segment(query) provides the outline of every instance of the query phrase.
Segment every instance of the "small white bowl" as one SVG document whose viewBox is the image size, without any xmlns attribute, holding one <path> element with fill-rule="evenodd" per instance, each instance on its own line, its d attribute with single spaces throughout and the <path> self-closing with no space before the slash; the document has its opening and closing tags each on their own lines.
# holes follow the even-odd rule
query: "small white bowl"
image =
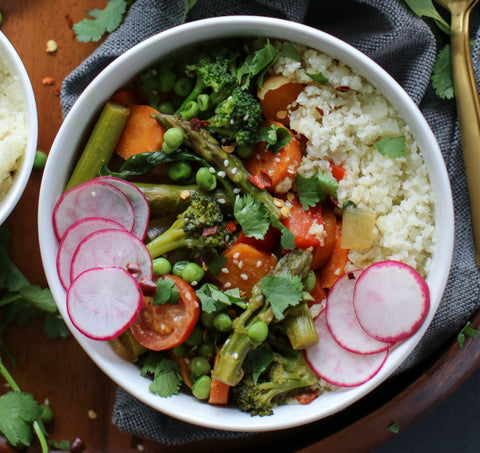
<svg viewBox="0 0 480 453">
<path fill-rule="evenodd" d="M 36 103 L 30 80 L 22 61 L 13 46 L 1 31 L 0 34 L 0 65 L 3 59 L 6 62 L 9 73 L 15 80 L 19 84 L 22 98 L 22 104 L 18 106 L 25 112 L 25 120 L 27 131 L 27 141 L 23 157 L 19 167 L 13 179 L 12 185 L 5 196 L 0 202 L 0 226 L 6 220 L 17 204 L 25 189 L 32 170 L 37 146 L 38 132 L 38 124 Z"/>
<path fill-rule="evenodd" d="M 235 431 L 266 431 L 294 427 L 318 420 L 339 411 L 358 400 L 387 379 L 416 346 L 430 323 L 439 305 L 449 272 L 453 247 L 453 206 L 448 177 L 440 150 L 433 134 L 418 108 L 397 82 L 373 61 L 349 45 L 325 33 L 300 24 L 272 18 L 245 16 L 232 16 L 202 20 L 173 28 L 142 42 L 112 62 L 83 92 L 67 116 L 55 140 L 44 173 L 39 202 L 39 235 L 43 263 L 49 284 L 60 311 L 77 340 L 98 366 L 118 384 L 138 399 L 159 411 L 187 422 L 207 427 Z M 120 87 L 135 75 L 160 59 L 205 40 L 265 36 L 293 41 L 324 52 L 340 60 L 362 75 L 381 91 L 399 112 L 410 128 L 423 154 L 434 194 L 436 229 L 436 243 L 431 270 L 427 279 L 431 292 L 431 308 L 426 321 L 417 333 L 392 351 L 380 372 L 372 379 L 361 386 L 334 391 L 318 398 L 308 405 L 280 406 L 272 416 L 254 417 L 233 408 L 224 408 L 205 404 L 186 394 L 181 394 L 168 398 L 162 398 L 152 395 L 148 388 L 150 381 L 140 376 L 138 367 L 121 360 L 111 349 L 108 343 L 89 340 L 74 328 L 68 318 L 65 301 L 66 295 L 57 275 L 56 266 L 57 242 L 52 225 L 52 213 L 55 203 L 62 192 L 83 137 L 106 100 Z"/>
</svg>

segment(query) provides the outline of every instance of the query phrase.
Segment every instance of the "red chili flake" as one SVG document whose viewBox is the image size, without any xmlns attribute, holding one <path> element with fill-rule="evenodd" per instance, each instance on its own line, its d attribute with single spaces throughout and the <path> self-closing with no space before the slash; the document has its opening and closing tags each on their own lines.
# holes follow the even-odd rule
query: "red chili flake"
<svg viewBox="0 0 480 453">
<path fill-rule="evenodd" d="M 338 91 L 343 92 L 347 92 L 352 90 L 353 89 L 348 86 L 339 86 L 335 88 Z"/>
<path fill-rule="evenodd" d="M 201 120 L 195 117 L 190 120 L 190 124 L 193 130 L 198 131 L 201 129 L 206 127 L 209 123 L 209 121 L 203 120 Z"/>
<path fill-rule="evenodd" d="M 324 116 L 324 112 L 323 109 L 319 108 L 321 107 L 316 107 L 316 110 L 321 114 L 319 115 Z"/>
<path fill-rule="evenodd" d="M 60 96 L 60 89 L 58 88 L 52 88 L 52 91 L 55 96 Z"/>
<path fill-rule="evenodd" d="M 42 84 L 45 85 L 49 85 L 51 86 L 55 84 L 55 79 L 51 77 L 44 77 L 42 80 Z"/>
<path fill-rule="evenodd" d="M 236 226 L 235 222 L 232 220 L 230 221 L 228 221 L 225 226 L 225 231 L 228 231 L 226 232 L 231 233 L 235 231 L 237 227 Z"/>
<path fill-rule="evenodd" d="M 141 289 L 142 289 L 143 294 L 147 296 L 153 296 L 157 288 L 157 287 L 156 283 L 147 277 L 145 277 L 140 280 L 139 284 Z"/>
<path fill-rule="evenodd" d="M 247 175 L 247 179 L 252 183 L 258 187 L 258 188 L 263 189 L 272 185 L 272 181 L 270 177 L 265 172 L 261 171 L 258 175 L 253 176 L 249 175 Z"/>
<path fill-rule="evenodd" d="M 348 279 L 351 280 L 355 280 L 356 277 L 355 276 L 353 272 L 349 272 L 348 275 Z"/>
<path fill-rule="evenodd" d="M 202 234 L 203 238 L 204 237 L 215 235 L 218 229 L 218 226 L 211 226 L 213 227 L 208 227 L 203 229 Z"/>
<path fill-rule="evenodd" d="M 318 398 L 319 393 L 318 391 L 310 390 L 306 390 L 303 394 L 296 396 L 297 401 L 301 404 L 308 404 L 313 401 L 317 396 Z"/>
<path fill-rule="evenodd" d="M 74 22 L 72 17 L 67 13 L 65 16 L 65 18 L 69 27 L 70 28 L 72 29 L 74 25 Z"/>
</svg>

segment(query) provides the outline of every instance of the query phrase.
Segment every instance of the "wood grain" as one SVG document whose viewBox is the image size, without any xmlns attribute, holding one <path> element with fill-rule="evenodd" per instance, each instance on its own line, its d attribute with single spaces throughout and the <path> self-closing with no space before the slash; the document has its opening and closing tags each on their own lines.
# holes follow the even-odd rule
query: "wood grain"
<svg viewBox="0 0 480 453">
<path fill-rule="evenodd" d="M 146 451 L 164 452 L 243 451 L 248 448 L 261 448 L 267 446 L 278 451 L 325 452 L 369 452 L 395 436 L 387 427 L 395 421 L 402 431 L 428 412 L 458 387 L 480 364 L 480 342 L 468 339 L 464 349 L 459 349 L 454 338 L 447 341 L 431 359 L 415 369 L 389 380 L 376 390 L 348 409 L 318 422 L 306 426 L 280 432 L 254 434 L 234 441 L 218 440 L 205 440 L 174 447 L 166 446 L 149 440 L 139 440 L 117 430 L 110 422 L 116 387 L 96 366 L 73 339 L 49 340 L 41 331 L 41 323 L 36 321 L 24 327 L 13 326 L 6 331 L 5 340 L 19 366 L 11 372 L 22 389 L 32 393 L 38 401 L 48 398 L 55 415 L 53 426 L 49 426 L 50 438 L 56 440 L 81 438 L 86 447 L 85 452 L 119 453 L 137 451 L 136 443 L 140 441 Z M 83 44 L 74 40 L 70 24 L 83 18 L 85 9 L 104 8 L 105 0 L 3 0 L 0 5 L 4 20 L 2 30 L 14 45 L 23 60 L 31 79 L 36 98 L 39 118 L 39 149 L 48 152 L 63 120 L 58 92 L 63 78 L 96 48 L 96 44 Z M 37 237 L 37 201 L 42 174 L 34 171 L 19 204 L 6 222 L 11 234 L 11 257 L 31 283 L 46 286 L 46 281 L 42 266 Z M 46 43 L 50 38 L 58 42 L 58 51 L 54 54 L 46 53 Z M 53 77 L 55 86 L 41 84 L 44 77 Z M 474 327 L 480 327 L 480 315 L 471 319 Z M 32 447 L 28 451 L 38 451 L 38 447 Z"/>
</svg>

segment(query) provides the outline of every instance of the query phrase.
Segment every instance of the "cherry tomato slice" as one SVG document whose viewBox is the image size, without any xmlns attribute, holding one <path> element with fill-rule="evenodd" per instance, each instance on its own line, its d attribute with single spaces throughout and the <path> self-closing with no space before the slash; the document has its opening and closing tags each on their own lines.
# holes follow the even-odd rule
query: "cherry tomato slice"
<svg viewBox="0 0 480 453">
<path fill-rule="evenodd" d="M 139 343 L 149 349 L 159 351 L 173 348 L 183 343 L 191 333 L 198 320 L 200 312 L 200 303 L 191 285 L 175 275 L 167 275 L 160 278 L 170 277 L 173 280 L 176 287 L 179 290 L 180 296 L 177 304 L 172 304 L 166 303 L 162 305 L 152 305 L 153 298 L 144 296 L 143 303 L 141 310 L 135 321 L 130 328 L 133 336 Z"/>
</svg>

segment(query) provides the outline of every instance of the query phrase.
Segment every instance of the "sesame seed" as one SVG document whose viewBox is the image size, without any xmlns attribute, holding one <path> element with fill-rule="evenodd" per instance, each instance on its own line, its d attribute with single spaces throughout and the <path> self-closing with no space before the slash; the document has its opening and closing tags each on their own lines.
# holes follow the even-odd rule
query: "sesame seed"
<svg viewBox="0 0 480 453">
<path fill-rule="evenodd" d="M 239 194 L 241 191 L 241 189 L 237 187 L 233 189 L 233 193 L 235 194 Z"/>
<path fill-rule="evenodd" d="M 238 358 L 238 353 L 236 352 L 235 351 L 232 355 L 232 356 L 236 361 Z"/>
<path fill-rule="evenodd" d="M 220 171 L 217 173 L 218 177 L 223 178 L 227 175 L 226 174 L 225 171 Z"/>
<path fill-rule="evenodd" d="M 213 174 L 217 172 L 216 171 L 215 168 L 211 167 L 209 167 L 209 172 Z"/>
<path fill-rule="evenodd" d="M 232 283 L 230 282 L 226 282 L 224 285 L 225 288 L 230 288 L 232 285 Z"/>
<path fill-rule="evenodd" d="M 249 117 L 249 114 L 247 114 L 243 117 L 243 121 L 248 121 Z"/>
<path fill-rule="evenodd" d="M 224 167 L 228 167 L 229 163 L 228 159 L 225 159 L 223 163 Z"/>
<path fill-rule="evenodd" d="M 95 198 L 97 194 L 95 193 L 97 192 L 93 191 L 91 193 L 91 197 L 94 198 Z"/>
<path fill-rule="evenodd" d="M 274 161 L 278 163 L 282 160 L 278 157 L 275 157 L 274 160 Z"/>
<path fill-rule="evenodd" d="M 189 293 L 191 292 L 186 292 L 184 297 L 189 300 L 193 299 L 192 298 L 191 294 Z"/>
<path fill-rule="evenodd" d="M 233 125 L 235 121 L 233 120 L 235 119 L 232 119 L 229 121 L 231 125 Z"/>
<path fill-rule="evenodd" d="M 229 273 L 229 269 L 225 267 L 224 266 L 221 270 L 221 272 L 227 274 Z"/>
<path fill-rule="evenodd" d="M 259 268 L 262 266 L 263 262 L 260 260 L 258 260 L 256 264 L 256 267 Z"/>
<path fill-rule="evenodd" d="M 248 275 L 243 273 L 239 275 L 241 276 L 240 277 L 244 280 L 248 280 Z"/>
<path fill-rule="evenodd" d="M 243 266 L 243 261 L 239 261 L 238 263 L 238 267 L 241 269 Z"/>
<path fill-rule="evenodd" d="M 240 252 L 236 252 L 233 254 L 233 258 L 236 259 L 238 258 L 240 254 L 238 253 Z"/>
<path fill-rule="evenodd" d="M 235 166 L 233 169 L 232 167 L 231 174 L 234 175 L 237 173 L 237 169 Z"/>
<path fill-rule="evenodd" d="M 227 201 L 223 198 L 220 198 L 216 201 L 220 204 L 225 204 L 226 202 Z"/>
</svg>

